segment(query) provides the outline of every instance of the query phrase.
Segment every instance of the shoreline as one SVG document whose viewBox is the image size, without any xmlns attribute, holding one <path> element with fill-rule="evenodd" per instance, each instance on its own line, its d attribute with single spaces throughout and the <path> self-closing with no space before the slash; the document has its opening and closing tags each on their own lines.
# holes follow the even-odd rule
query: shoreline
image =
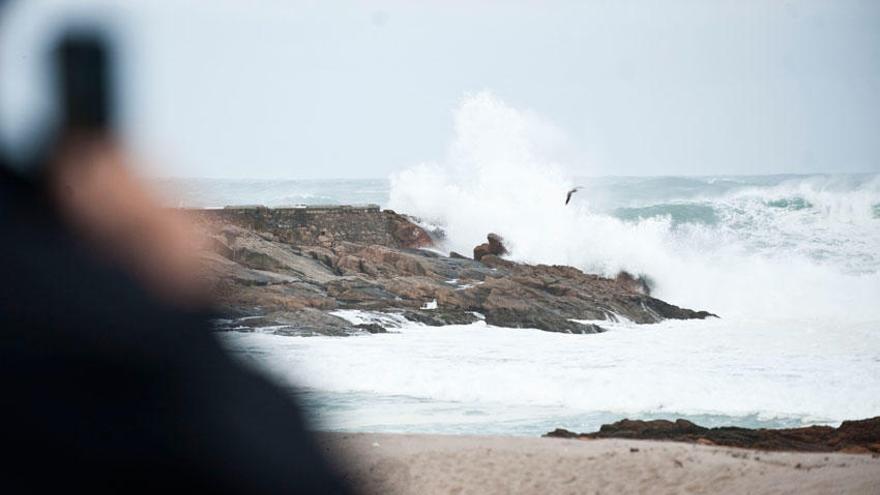
<svg viewBox="0 0 880 495">
<path fill-rule="evenodd" d="M 880 492 L 880 457 L 861 454 L 776 452 L 665 441 L 608 439 L 588 440 L 499 436 L 469 436 L 418 434 L 320 432 L 318 436 L 319 447 L 336 462 L 341 475 L 365 493 L 611 493 L 782 493 L 815 494 L 838 493 L 868 494 Z"/>
<path fill-rule="evenodd" d="M 280 336 L 339 336 L 389 333 L 404 321 L 438 327 L 468 325 L 480 320 L 497 329 L 531 328 L 552 333 L 579 334 L 603 333 L 622 317 L 634 324 L 717 318 L 707 311 L 682 308 L 653 297 L 650 274 L 619 273 L 613 278 L 586 273 L 571 266 L 534 265 L 510 261 L 502 238 L 490 232 L 487 242 L 474 247 L 472 258 L 455 252 L 426 252 L 443 234 L 425 231 L 414 219 L 387 209 L 357 207 L 269 208 L 261 206 L 242 206 L 213 210 L 190 210 L 206 235 L 204 259 L 215 290 L 229 318 L 218 330 L 269 333 Z M 384 433 L 319 432 L 319 443 L 353 485 L 372 493 L 880 493 L 880 444 L 876 440 L 876 418 L 846 423 L 869 425 L 852 435 L 852 428 L 812 427 L 774 430 L 725 427 L 705 428 L 683 420 L 621 421 L 590 435 L 557 430 L 555 438 Z M 397 351 L 411 350 L 415 369 L 431 360 L 418 347 L 397 347 Z M 370 346 L 358 346 L 362 353 L 358 374 L 368 369 Z M 869 452 L 807 452 L 827 447 L 836 451 L 840 446 Z M 370 336 L 370 345 L 380 348 L 386 337 Z M 625 338 L 617 350 L 633 356 Z M 612 438 L 595 438 L 616 425 Z M 342 311 L 363 313 L 360 318 L 345 318 Z M 510 343 L 519 335 L 508 330 L 505 341 Z M 571 354 L 568 348 L 550 347 L 562 355 Z M 471 378 L 461 371 L 458 382 Z"/>
</svg>

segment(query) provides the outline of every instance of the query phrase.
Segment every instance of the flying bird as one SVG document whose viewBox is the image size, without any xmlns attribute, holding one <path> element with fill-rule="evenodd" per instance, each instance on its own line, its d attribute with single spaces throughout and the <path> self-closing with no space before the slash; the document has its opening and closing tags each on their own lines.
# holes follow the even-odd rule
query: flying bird
<svg viewBox="0 0 880 495">
<path fill-rule="evenodd" d="M 565 206 L 569 203 L 571 198 L 573 194 L 579 190 L 583 186 L 578 186 L 568 191 L 565 202 Z"/>
</svg>

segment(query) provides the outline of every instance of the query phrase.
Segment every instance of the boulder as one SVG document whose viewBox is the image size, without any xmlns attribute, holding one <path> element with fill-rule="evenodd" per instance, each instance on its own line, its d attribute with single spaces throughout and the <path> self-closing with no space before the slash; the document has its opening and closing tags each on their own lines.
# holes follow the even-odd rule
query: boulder
<svg viewBox="0 0 880 495">
<path fill-rule="evenodd" d="M 354 326 L 360 329 L 365 330 L 369 333 L 373 334 L 384 333 L 388 333 L 386 329 L 380 325 L 375 323 L 369 323 L 365 324 L 358 324 Z"/>
<path fill-rule="evenodd" d="M 275 335 L 290 336 L 313 336 L 317 335 L 338 336 L 345 336 L 359 333 L 358 327 L 343 319 L 323 311 L 311 308 L 298 309 L 300 310 L 280 311 L 267 314 L 258 318 L 250 317 L 232 320 L 227 323 L 230 331 L 271 333 Z"/>
<path fill-rule="evenodd" d="M 537 308 L 501 308 L 488 310 L 485 314 L 487 324 L 504 327 L 519 328 L 531 328 L 560 333 L 583 334 L 601 333 L 606 330 L 597 325 L 578 323 L 562 317 L 554 313 Z"/>
<path fill-rule="evenodd" d="M 489 253 L 498 256 L 502 256 L 508 254 L 508 251 L 504 245 L 502 237 L 497 234 L 493 233 L 489 233 L 487 237 L 489 248 Z"/>
<path fill-rule="evenodd" d="M 474 248 L 473 257 L 475 261 L 481 261 L 483 257 L 488 255 L 501 256 L 509 253 L 504 245 L 503 240 L 498 234 L 490 233 L 487 237 L 488 242 L 479 245 Z"/>
<path fill-rule="evenodd" d="M 469 324 L 478 321 L 478 318 L 472 313 L 461 311 L 452 311 L 440 309 L 429 311 L 418 310 L 404 312 L 403 316 L 408 320 L 424 324 L 430 326 L 463 325 Z"/>
<path fill-rule="evenodd" d="M 484 243 L 475 247 L 473 251 L 473 258 L 475 261 L 479 261 L 486 255 L 490 254 L 489 247 L 489 243 Z"/>
</svg>

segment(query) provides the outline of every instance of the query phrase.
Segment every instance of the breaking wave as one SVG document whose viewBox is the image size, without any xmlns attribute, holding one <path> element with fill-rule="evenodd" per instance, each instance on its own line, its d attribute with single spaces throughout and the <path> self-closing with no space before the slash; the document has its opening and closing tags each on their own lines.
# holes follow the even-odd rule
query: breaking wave
<svg viewBox="0 0 880 495">
<path fill-rule="evenodd" d="M 503 234 L 515 260 L 574 265 L 591 272 L 612 275 L 622 269 L 647 275 L 656 283 L 655 294 L 671 303 L 719 313 L 723 318 L 694 321 L 668 320 L 652 326 L 606 321 L 607 333 L 583 336 L 487 326 L 484 322 L 439 328 L 385 321 L 396 333 L 347 338 L 319 337 L 300 338 L 230 333 L 222 337 L 238 356 L 304 388 L 310 408 L 323 429 L 535 435 L 559 426 L 584 432 L 623 417 L 683 417 L 705 424 L 776 427 L 868 417 L 880 413 L 880 236 L 880 176 L 848 175 L 725 177 L 621 177 L 577 178 L 553 150 L 565 141 L 563 132 L 534 114 L 514 109 L 487 91 L 464 98 L 454 114 L 455 135 L 445 158 L 400 171 L 390 178 L 385 206 L 420 217 L 423 224 L 445 230 L 445 249 L 467 253 L 491 231 Z M 251 184 L 233 191 L 239 199 L 259 189 L 256 198 L 285 197 L 297 189 L 346 200 L 346 191 L 357 184 L 296 184 L 274 186 Z M 339 315 L 357 321 L 370 315 L 342 311 Z M 576 185 L 582 187 L 565 206 L 566 192 Z"/>
<path fill-rule="evenodd" d="M 534 115 L 511 107 L 488 91 L 465 97 L 454 114 L 455 137 L 444 160 L 420 164 L 391 176 L 388 206 L 445 227 L 447 249 L 467 253 L 490 232 L 500 233 L 510 246 L 513 258 L 520 261 L 575 265 L 587 271 L 611 275 L 621 270 L 647 274 L 657 282 L 657 295 L 671 302 L 730 315 L 768 314 L 786 317 L 820 317 L 858 321 L 880 320 L 880 222 L 876 216 L 880 198 L 880 175 L 576 179 L 564 165 L 553 160 L 552 144 L 559 141 L 559 130 Z M 583 186 L 565 206 L 566 192 L 577 185 Z"/>
</svg>

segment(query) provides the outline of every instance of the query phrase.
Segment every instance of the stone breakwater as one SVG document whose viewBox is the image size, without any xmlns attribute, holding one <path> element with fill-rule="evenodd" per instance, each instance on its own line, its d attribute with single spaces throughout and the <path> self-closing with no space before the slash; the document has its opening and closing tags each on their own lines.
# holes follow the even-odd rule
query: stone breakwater
<svg viewBox="0 0 880 495">
<path fill-rule="evenodd" d="M 712 313 L 681 308 L 649 296 L 648 292 L 628 275 L 612 279 L 584 273 L 574 267 L 520 264 L 500 257 L 498 249 L 476 252 L 477 260 L 458 255 L 447 256 L 422 248 L 434 246 L 430 235 L 406 216 L 374 206 L 267 208 L 258 205 L 217 209 L 187 210 L 204 236 L 204 271 L 225 316 L 220 328 L 241 331 L 263 331 L 291 335 L 344 335 L 382 332 L 404 319 L 429 325 L 468 324 L 483 318 L 490 325 L 571 333 L 601 333 L 601 321 L 623 317 L 638 323 L 651 323 L 667 319 L 708 318 Z M 356 325 L 331 313 L 336 310 L 363 310 L 394 315 Z M 500 236 L 492 236 L 487 245 L 501 242 Z"/>
<path fill-rule="evenodd" d="M 319 245 L 330 247 L 339 241 L 370 245 L 374 244 L 397 248 L 417 248 L 431 245 L 433 241 L 426 232 L 402 216 L 390 210 L 381 211 L 379 205 L 339 205 L 270 208 L 258 205 L 232 206 L 219 209 L 186 209 L 191 215 L 212 223 L 233 225 L 256 232 L 271 233 L 278 241 L 293 245 Z"/>
</svg>

